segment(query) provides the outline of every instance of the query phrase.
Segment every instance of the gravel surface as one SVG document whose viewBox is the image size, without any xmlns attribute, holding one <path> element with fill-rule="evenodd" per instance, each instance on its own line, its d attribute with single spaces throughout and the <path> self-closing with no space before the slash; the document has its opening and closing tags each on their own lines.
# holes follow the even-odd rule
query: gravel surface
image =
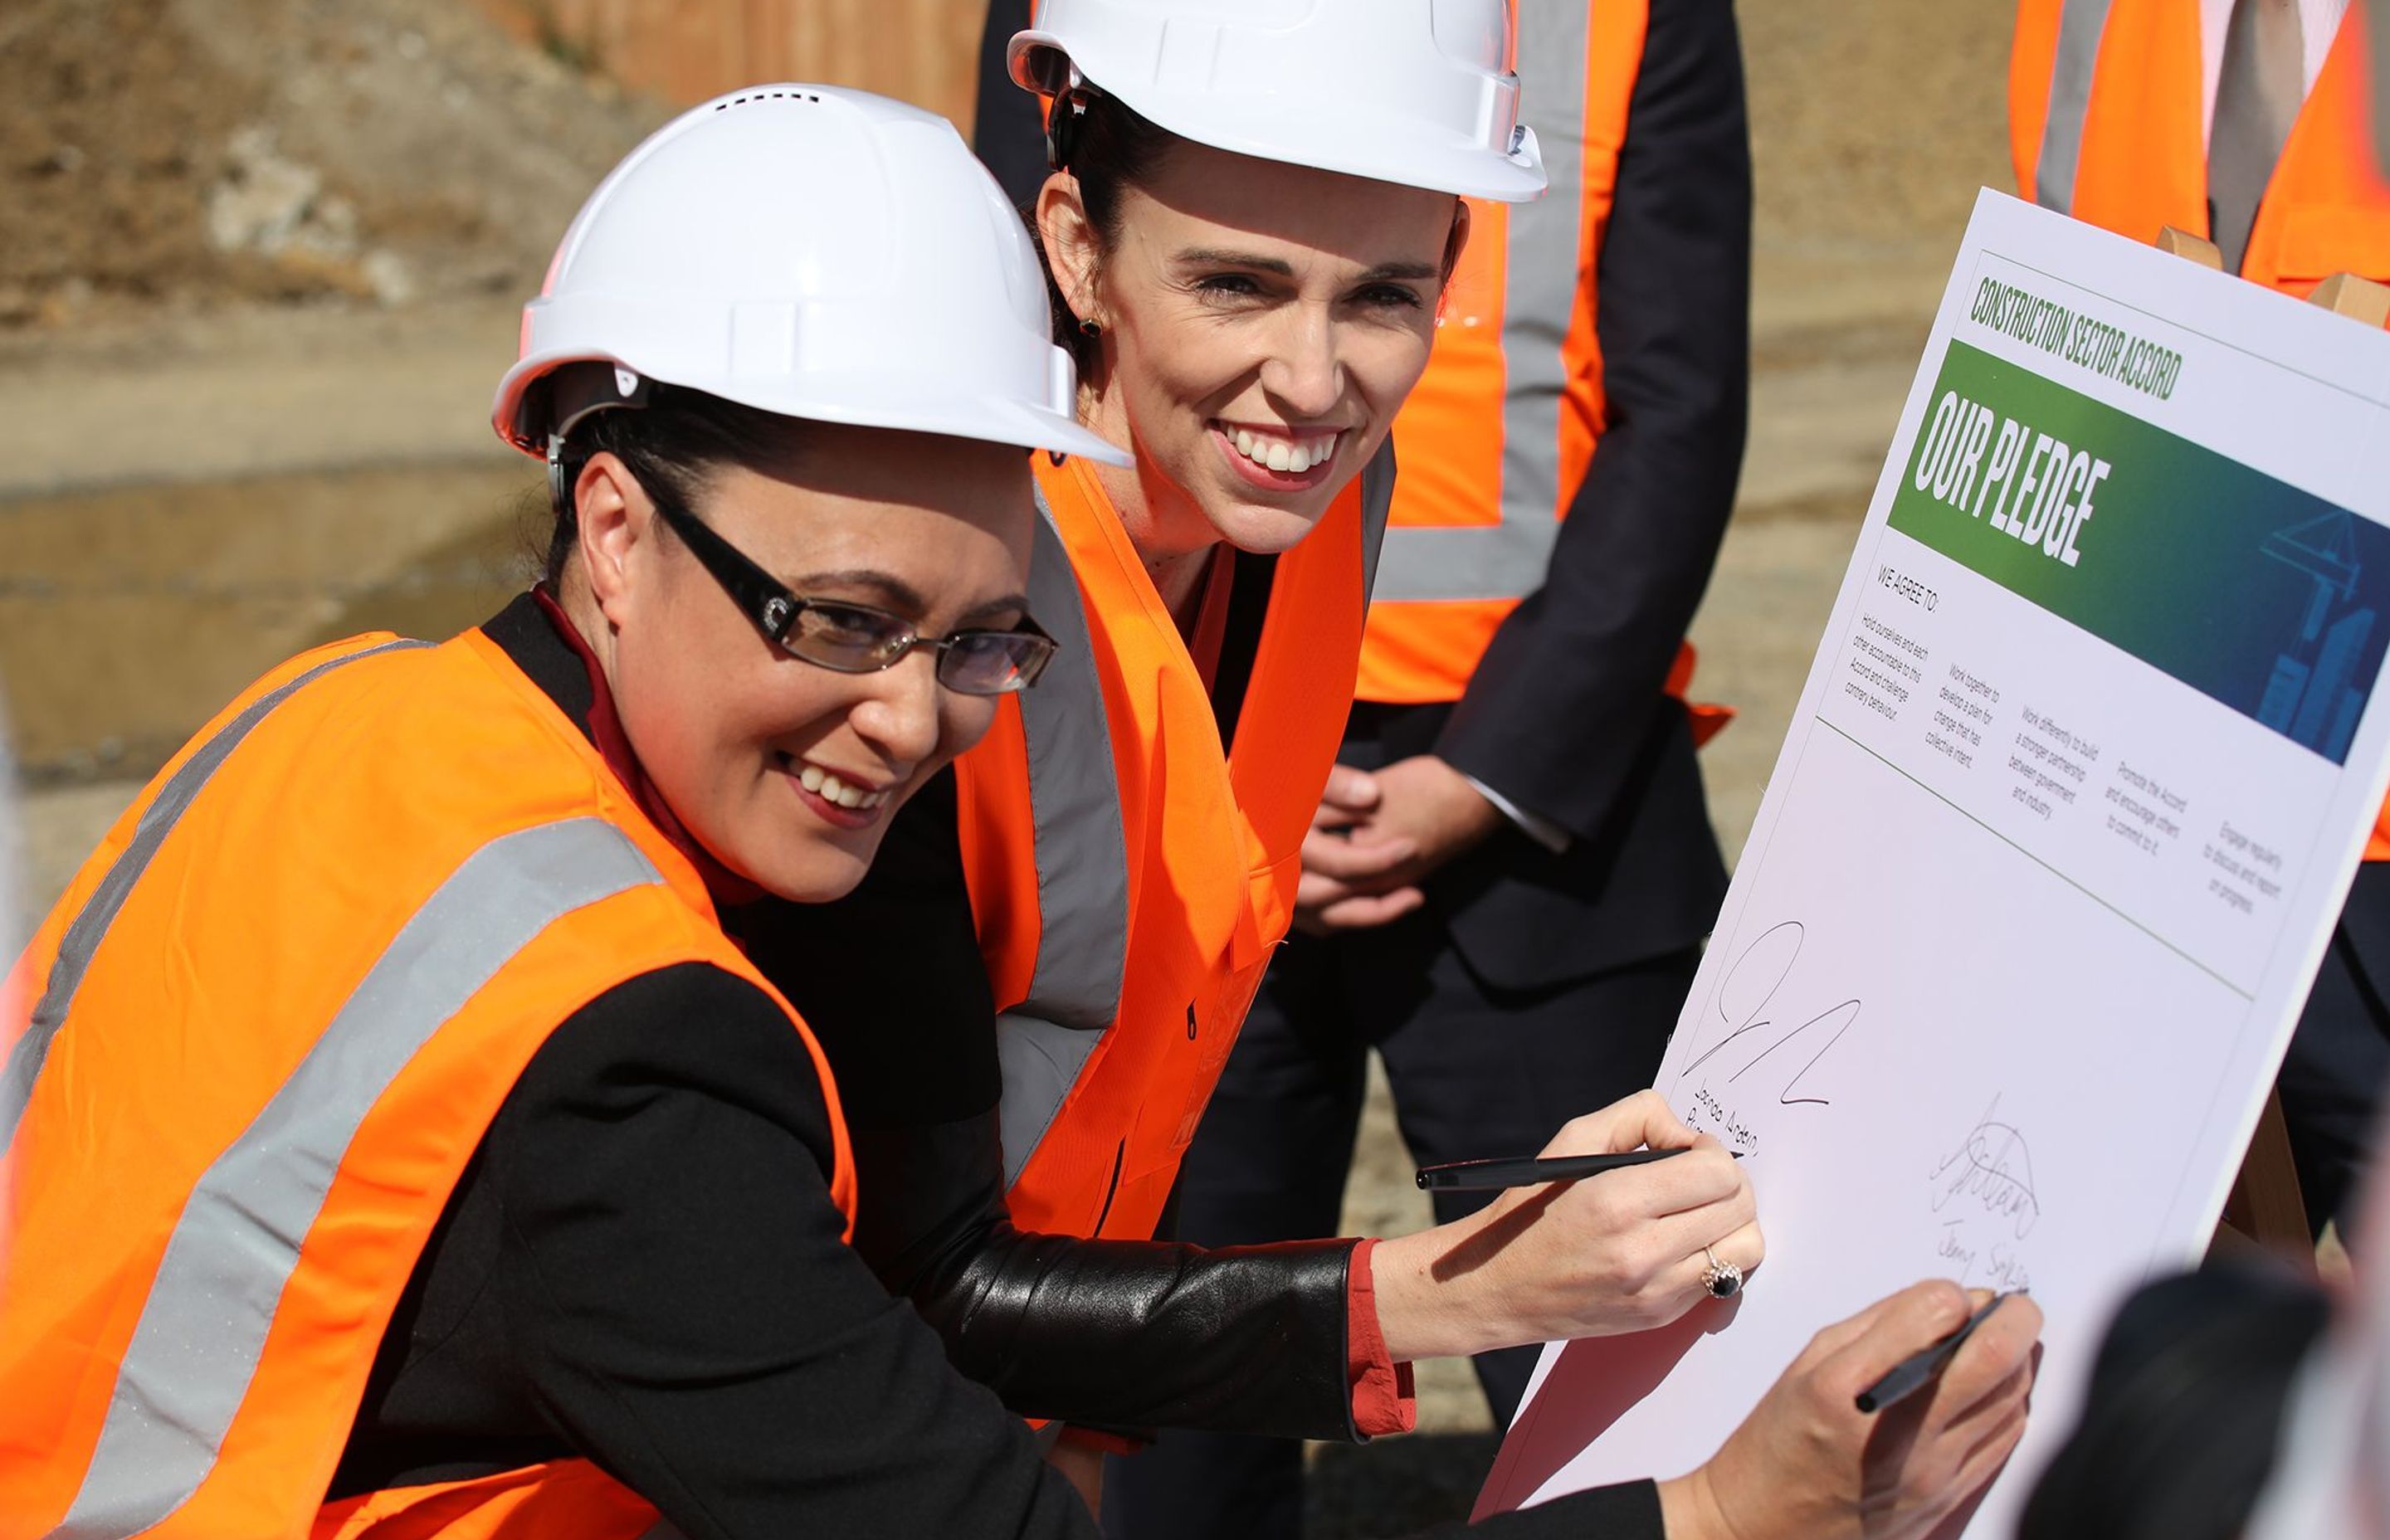
<svg viewBox="0 0 2390 1540">
<path fill-rule="evenodd" d="M 518 294 L 535 287 L 554 242 L 589 186 L 664 113 L 510 40 L 469 0 L 15 0 L 0 16 L 0 206 L 9 212 L 0 242 L 0 327 L 67 328 L 148 314 L 262 302 L 402 306 L 426 295 Z"/>
</svg>

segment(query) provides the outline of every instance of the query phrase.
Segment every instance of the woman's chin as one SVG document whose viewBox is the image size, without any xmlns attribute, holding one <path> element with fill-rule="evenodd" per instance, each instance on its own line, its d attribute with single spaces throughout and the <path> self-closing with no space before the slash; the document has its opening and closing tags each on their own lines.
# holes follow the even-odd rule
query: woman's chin
<svg viewBox="0 0 2390 1540">
<path fill-rule="evenodd" d="M 857 853 L 829 845 L 808 843 L 808 848 L 796 852 L 776 852 L 766 858 L 742 864 L 750 879 L 777 898 L 798 904 L 825 904 L 844 898 L 859 885 L 870 866 L 870 852 Z"/>
<path fill-rule="evenodd" d="M 1222 538 L 1238 549 L 1256 555 L 1278 555 L 1295 547 L 1316 528 L 1333 498 L 1323 493 L 1307 500 L 1318 506 L 1297 507 L 1281 503 L 1262 504 L 1240 499 L 1205 507 L 1206 518 Z"/>
</svg>

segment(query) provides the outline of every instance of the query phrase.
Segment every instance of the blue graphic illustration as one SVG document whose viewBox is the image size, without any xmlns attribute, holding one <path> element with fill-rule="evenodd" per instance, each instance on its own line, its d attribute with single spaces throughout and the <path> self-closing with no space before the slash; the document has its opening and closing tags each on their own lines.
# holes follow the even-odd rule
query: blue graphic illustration
<svg viewBox="0 0 2390 1540">
<path fill-rule="evenodd" d="M 2276 659 L 2257 712 L 2259 722 L 2337 763 L 2343 762 L 2366 697 L 2356 686 L 2376 620 L 2373 609 L 2359 606 L 2332 620 L 2332 611 L 2355 600 L 2362 573 L 2354 516 L 2341 509 L 2273 533 L 2261 546 L 2264 555 L 2308 577 L 2311 588 L 2295 642 Z"/>
</svg>

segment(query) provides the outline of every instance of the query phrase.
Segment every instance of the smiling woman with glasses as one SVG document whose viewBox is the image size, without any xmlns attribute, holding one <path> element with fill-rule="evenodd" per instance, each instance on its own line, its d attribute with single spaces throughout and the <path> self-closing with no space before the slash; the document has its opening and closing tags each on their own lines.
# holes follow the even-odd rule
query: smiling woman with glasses
<svg viewBox="0 0 2390 1540">
<path fill-rule="evenodd" d="M 809 1029 L 722 928 L 732 906 L 841 896 L 873 862 L 888 820 L 1037 680 L 1056 645 L 1029 617 L 1033 449 L 1124 458 L 1073 422 L 1071 365 L 1049 340 L 1028 237 L 944 120 L 862 93 L 781 84 L 710 102 L 660 131 L 597 190 L 566 237 L 494 411 L 500 435 L 546 463 L 554 523 L 544 581 L 482 625 L 439 644 L 373 633 L 279 665 L 201 730 L 84 866 L 14 972 L 0 1026 L 0 1533 L 393 1540 L 815 1534 L 1089 1535 L 1093 1521 L 1017 1419 L 951 1369 L 936 1339 L 852 1252 L 855 1163 L 836 1087 Z"/>
</svg>

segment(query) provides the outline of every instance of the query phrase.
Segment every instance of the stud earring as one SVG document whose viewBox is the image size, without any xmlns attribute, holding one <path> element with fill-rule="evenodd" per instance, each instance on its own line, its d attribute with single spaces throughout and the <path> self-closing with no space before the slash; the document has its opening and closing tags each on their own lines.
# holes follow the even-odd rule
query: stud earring
<svg viewBox="0 0 2390 1540">
<path fill-rule="evenodd" d="M 1101 324 L 1091 318 L 1082 318 L 1078 323 L 1078 329 L 1084 335 L 1090 338 L 1101 336 L 1102 328 Z"/>
</svg>

